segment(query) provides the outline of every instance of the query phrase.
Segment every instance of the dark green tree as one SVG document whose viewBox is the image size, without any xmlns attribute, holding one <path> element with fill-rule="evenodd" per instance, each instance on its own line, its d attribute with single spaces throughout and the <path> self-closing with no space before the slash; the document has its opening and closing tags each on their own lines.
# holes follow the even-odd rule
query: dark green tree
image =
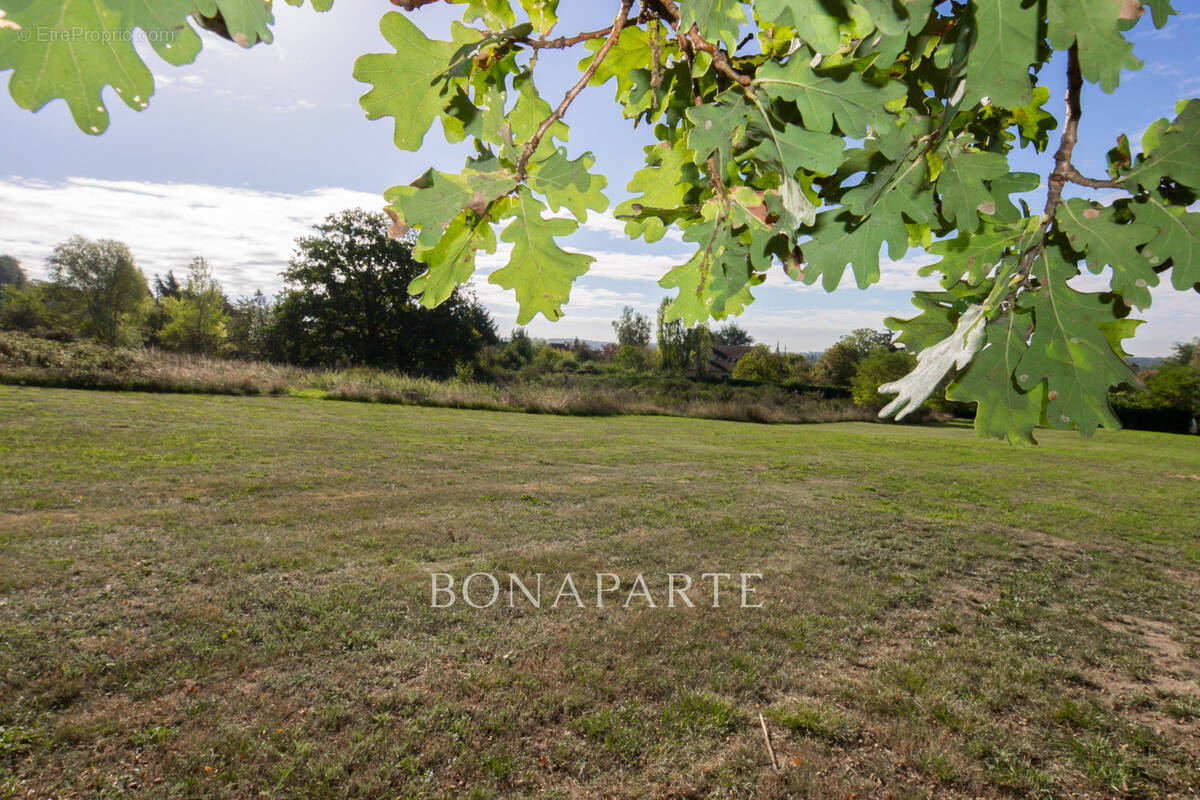
<svg viewBox="0 0 1200 800">
<path fill-rule="evenodd" d="M 849 386 L 856 372 L 858 363 L 870 354 L 878 350 L 888 351 L 892 349 L 891 336 L 888 332 L 859 328 L 844 336 L 824 352 L 818 360 L 813 370 L 815 379 L 828 385 Z"/>
<path fill-rule="evenodd" d="M 0 287 L 7 286 L 14 286 L 18 289 L 24 288 L 27 278 L 17 259 L 8 255 L 4 255 L 0 257 Z"/>
<path fill-rule="evenodd" d="M 729 321 L 718 327 L 712 334 L 714 344 L 728 346 L 749 346 L 755 344 L 755 339 L 743 328 L 733 321 Z"/>
<path fill-rule="evenodd" d="M 390 368 L 418 374 L 442 375 L 454 373 L 457 364 L 474 359 L 482 347 L 496 341 L 495 325 L 482 305 L 467 291 L 457 288 L 447 302 L 434 309 L 423 308 L 408 292 L 410 282 L 426 268 L 414 259 L 410 241 L 392 239 L 387 235 L 388 221 L 381 215 L 354 208 L 332 215 L 315 228 L 317 234 L 297 239 L 297 252 L 283 273 L 287 286 L 275 309 L 271 338 L 275 357 L 301 365 L 365 365 Z"/>
<path fill-rule="evenodd" d="M 529 364 L 534 360 L 535 346 L 531 338 L 523 327 L 516 327 L 505 346 L 503 352 L 503 366 L 509 369 L 518 369 Z"/>
<path fill-rule="evenodd" d="M 879 386 L 900 379 L 915 368 L 917 361 L 915 356 L 903 350 L 892 350 L 881 347 L 871 351 L 857 363 L 855 373 L 850 381 L 853 400 L 858 405 L 867 407 L 876 412 L 883 408 L 891 399 L 879 393 Z"/>
</svg>

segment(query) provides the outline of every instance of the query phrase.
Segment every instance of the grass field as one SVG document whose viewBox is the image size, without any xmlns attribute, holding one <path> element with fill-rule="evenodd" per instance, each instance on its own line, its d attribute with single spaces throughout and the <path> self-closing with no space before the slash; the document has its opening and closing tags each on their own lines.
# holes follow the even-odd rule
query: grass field
<svg viewBox="0 0 1200 800">
<path fill-rule="evenodd" d="M 977 440 L 967 426 L 907 427 L 854 423 L 787 426 L 657 417 L 580 418 L 277 398 L 123 394 L 0 386 L 0 796 L 129 798 L 686 797 L 1196 797 L 1200 792 L 1200 459 L 1196 438 L 1124 431 L 1086 439 L 1045 432 L 1037 449 Z M 617 572 L 627 586 L 640 571 L 660 601 L 667 573 L 758 572 L 761 607 L 624 608 L 430 607 L 430 572 L 561 576 Z M 765 715 L 780 770 L 772 769 L 758 715 Z"/>
</svg>

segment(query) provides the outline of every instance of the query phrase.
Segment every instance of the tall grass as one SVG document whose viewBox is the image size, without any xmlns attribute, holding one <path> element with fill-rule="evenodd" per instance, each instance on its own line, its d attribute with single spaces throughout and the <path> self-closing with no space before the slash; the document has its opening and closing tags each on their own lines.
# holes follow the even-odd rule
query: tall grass
<svg viewBox="0 0 1200 800">
<path fill-rule="evenodd" d="M 682 380 L 609 378 L 602 375 L 556 376 L 553 380 L 502 385 L 456 379 L 440 381 L 369 368 L 321 370 L 144 349 L 112 348 L 89 342 L 58 342 L 14 332 L 0 332 L 0 383 L 91 389 L 243 395 L 295 394 L 326 399 L 566 415 L 667 415 L 768 423 L 790 423 L 872 419 L 870 412 L 842 398 L 828 399 L 815 392 L 796 392 L 768 386 L 748 387 L 696 384 Z"/>
</svg>

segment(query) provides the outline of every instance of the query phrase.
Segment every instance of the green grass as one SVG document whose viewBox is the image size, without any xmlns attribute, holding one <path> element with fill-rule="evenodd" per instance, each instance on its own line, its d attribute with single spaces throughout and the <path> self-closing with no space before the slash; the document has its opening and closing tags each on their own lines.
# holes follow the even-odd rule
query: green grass
<svg viewBox="0 0 1200 800">
<path fill-rule="evenodd" d="M 1148 433 L 1042 434 L 1038 449 L 976 440 L 967 426 L 767 425 L 662 417 L 565 417 L 267 397 L 135 394 L 0 386 L 0 797 L 176 798 L 655 797 L 1195 797 L 1200 781 L 1200 458 L 1192 438 Z M 759 572 L 761 608 L 624 608 L 430 608 L 430 572 L 543 574 L 644 573 L 659 598 L 668 573 Z M 771 769 L 757 715 L 766 717 L 782 772 Z"/>
</svg>

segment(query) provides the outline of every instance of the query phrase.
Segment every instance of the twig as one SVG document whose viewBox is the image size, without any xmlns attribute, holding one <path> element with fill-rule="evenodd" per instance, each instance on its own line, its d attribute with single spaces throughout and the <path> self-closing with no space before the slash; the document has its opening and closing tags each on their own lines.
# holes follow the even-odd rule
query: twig
<svg viewBox="0 0 1200 800">
<path fill-rule="evenodd" d="M 762 729 L 767 750 L 770 757 L 773 769 L 777 772 L 782 772 L 778 763 L 772 746 L 768 729 L 762 713 L 760 713 L 759 718 Z"/>
<path fill-rule="evenodd" d="M 529 160 L 533 155 L 545 134 L 554 123 L 562 118 L 570 105 L 587 84 L 616 42 L 625 25 L 633 0 L 622 0 L 620 10 L 609 35 L 578 82 L 567 92 L 562 101 L 552 114 L 543 121 L 531 139 L 526 143 L 516 166 L 516 176 L 518 181 L 524 180 Z"/>
<path fill-rule="evenodd" d="M 1124 188 L 1122 182 L 1111 180 L 1100 180 L 1088 178 L 1079 173 L 1073 165 L 1069 165 L 1066 178 L 1069 182 L 1092 188 L 1102 188 L 1119 189 Z"/>
<path fill-rule="evenodd" d="M 589 32 L 585 32 L 570 36 L 562 36 L 555 39 L 533 39 L 525 38 L 513 40 L 524 44 L 536 50 L 545 49 L 565 49 L 585 41 L 607 37 L 613 33 L 614 25 L 609 27 Z M 632 19 L 626 18 L 619 30 L 645 22 L 651 15 L 643 13 Z"/>
</svg>

